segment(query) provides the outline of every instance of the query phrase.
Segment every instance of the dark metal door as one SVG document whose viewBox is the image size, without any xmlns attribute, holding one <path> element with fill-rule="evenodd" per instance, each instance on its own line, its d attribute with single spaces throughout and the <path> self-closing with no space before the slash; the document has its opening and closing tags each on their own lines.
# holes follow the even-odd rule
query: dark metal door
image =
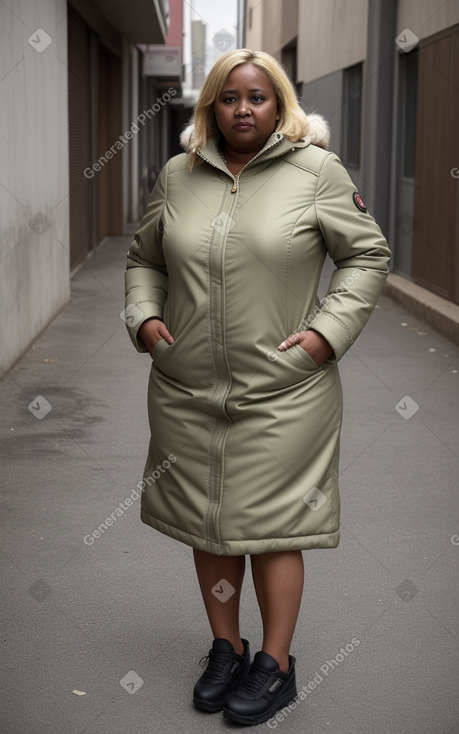
<svg viewBox="0 0 459 734">
<path fill-rule="evenodd" d="M 459 188 L 459 25 L 420 43 L 419 59 L 415 178 L 412 274 L 416 282 L 452 301 L 459 304 L 459 237 L 458 214 Z"/>
</svg>

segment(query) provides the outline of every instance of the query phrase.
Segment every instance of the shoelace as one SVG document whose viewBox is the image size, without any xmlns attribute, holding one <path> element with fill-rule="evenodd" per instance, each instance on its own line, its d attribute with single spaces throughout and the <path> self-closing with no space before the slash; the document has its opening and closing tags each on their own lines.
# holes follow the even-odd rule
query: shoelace
<svg viewBox="0 0 459 734">
<path fill-rule="evenodd" d="M 253 664 L 252 665 L 249 673 L 239 686 L 239 690 L 243 690 L 250 695 L 255 695 L 264 687 L 267 682 L 274 675 L 270 672 Z"/>
<path fill-rule="evenodd" d="M 203 667 L 207 665 L 202 677 L 204 681 L 220 680 L 225 673 L 229 665 L 233 665 L 235 661 L 229 658 L 228 654 L 222 653 L 216 653 L 210 651 L 209 655 L 202 658 L 198 663 Z"/>
</svg>

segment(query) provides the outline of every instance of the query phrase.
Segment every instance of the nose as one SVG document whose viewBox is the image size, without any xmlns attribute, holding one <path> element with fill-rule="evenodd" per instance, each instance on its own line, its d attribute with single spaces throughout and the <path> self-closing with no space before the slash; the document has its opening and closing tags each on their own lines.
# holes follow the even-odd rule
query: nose
<svg viewBox="0 0 459 734">
<path fill-rule="evenodd" d="M 248 101 L 249 100 L 242 100 L 242 98 L 236 108 L 235 113 L 237 116 L 244 117 L 252 114 L 251 111 Z"/>
</svg>

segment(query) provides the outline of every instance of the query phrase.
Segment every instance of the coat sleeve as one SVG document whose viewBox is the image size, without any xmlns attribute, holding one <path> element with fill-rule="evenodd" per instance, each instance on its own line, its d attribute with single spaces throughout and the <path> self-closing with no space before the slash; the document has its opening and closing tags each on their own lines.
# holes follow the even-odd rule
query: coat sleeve
<svg viewBox="0 0 459 734">
<path fill-rule="evenodd" d="M 308 319 L 308 326 L 323 335 L 333 349 L 337 360 L 349 349 L 365 325 L 375 306 L 384 285 L 389 269 L 390 251 L 380 229 L 371 215 L 367 213 L 363 204 L 357 194 L 356 188 L 339 158 L 331 152 L 325 159 L 318 176 L 315 197 L 316 216 L 328 251 L 336 266 L 330 281 L 328 291 L 314 313 Z"/>
<path fill-rule="evenodd" d="M 139 352 L 147 352 L 146 348 L 138 334 L 140 326 L 148 319 L 154 317 L 163 319 L 163 309 L 167 294 L 168 284 L 168 275 L 162 249 L 163 215 L 167 197 L 167 185 L 168 165 L 162 169 L 151 195 L 144 215 L 127 255 L 127 266 L 125 276 L 125 305 L 124 318 L 129 334 L 134 345 Z"/>
</svg>

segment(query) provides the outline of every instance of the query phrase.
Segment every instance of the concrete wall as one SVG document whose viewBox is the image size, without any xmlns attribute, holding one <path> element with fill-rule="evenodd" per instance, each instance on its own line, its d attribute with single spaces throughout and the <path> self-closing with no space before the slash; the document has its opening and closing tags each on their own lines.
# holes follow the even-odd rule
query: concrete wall
<svg viewBox="0 0 459 734">
<path fill-rule="evenodd" d="M 343 103 L 342 99 L 343 87 L 343 72 L 340 70 L 322 78 L 303 85 L 301 92 L 301 105 L 307 113 L 317 112 L 323 115 L 327 120 L 330 125 L 331 130 L 330 149 L 334 151 L 338 156 L 341 156 L 341 136 Z"/>
<path fill-rule="evenodd" d="M 68 106 L 67 97 L 67 10 L 65 0 L 15 0 L 12 11 L 0 2 L 0 66 L 1 70 L 0 93 L 5 102 L 0 106 L 0 215 L 1 229 L 0 252 L 0 314 L 1 374 L 15 362 L 69 299 Z"/>
<path fill-rule="evenodd" d="M 250 30 L 246 22 L 246 33 L 245 46 L 254 50 L 261 50 L 269 53 L 281 61 L 281 48 L 295 38 L 298 32 L 298 4 L 301 0 L 254 0 L 248 0 L 246 13 L 252 12 L 252 26 Z"/>
<path fill-rule="evenodd" d="M 306 83 L 363 61 L 366 56 L 367 22 L 368 5 L 367 0 L 299 0 L 298 41 L 298 81 Z"/>
<path fill-rule="evenodd" d="M 287 0 L 282 3 L 283 11 L 281 15 L 281 48 L 297 37 L 299 30 L 298 26 L 299 0 Z"/>
<path fill-rule="evenodd" d="M 397 34 L 406 28 L 410 28 L 421 40 L 456 24 L 459 23 L 459 2 L 452 0 L 448 3 L 443 0 L 399 0 L 397 14 Z"/>
<path fill-rule="evenodd" d="M 283 0 L 281 3 L 277 0 L 263 0 L 264 13 L 263 17 L 264 23 L 263 28 L 262 49 L 281 61 L 281 51 L 283 47 L 296 37 L 298 30 L 298 2 L 302 0 Z"/>
<path fill-rule="evenodd" d="M 245 39 L 244 41 L 245 47 L 254 50 L 266 50 L 262 48 L 263 44 L 263 16 L 264 10 L 262 1 L 258 2 L 255 0 L 248 0 L 247 3 L 245 30 Z M 249 28 L 249 15 L 251 23 Z"/>
</svg>

